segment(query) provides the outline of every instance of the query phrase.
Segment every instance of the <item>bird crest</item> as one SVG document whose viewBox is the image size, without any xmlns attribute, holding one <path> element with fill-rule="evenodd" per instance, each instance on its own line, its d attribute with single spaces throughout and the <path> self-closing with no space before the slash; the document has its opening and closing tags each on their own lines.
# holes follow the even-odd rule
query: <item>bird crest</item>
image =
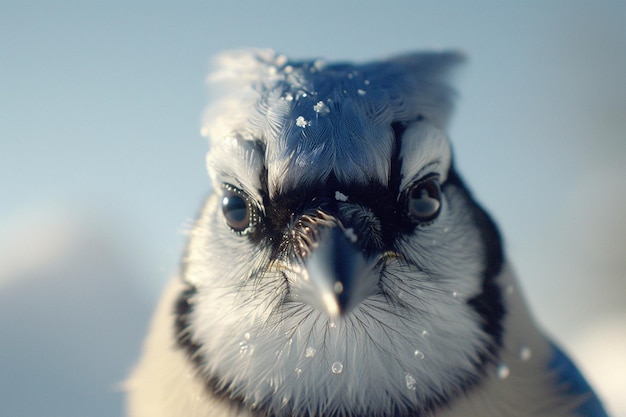
<svg viewBox="0 0 626 417">
<path fill-rule="evenodd" d="M 454 91 L 447 82 L 449 71 L 464 59 L 460 54 L 451 52 L 407 54 L 385 61 L 359 65 L 344 63 L 328 64 L 320 60 L 296 61 L 267 50 L 225 53 L 216 60 L 217 68 L 208 79 L 219 99 L 206 113 L 203 131 L 210 136 L 212 149 L 219 153 L 220 141 L 232 136 L 260 142 L 264 149 L 270 195 L 319 182 L 325 182 L 332 174 L 342 183 L 368 184 L 374 181 L 387 186 L 392 156 L 397 146 L 392 124 L 424 119 L 444 130 L 453 108 Z"/>
</svg>

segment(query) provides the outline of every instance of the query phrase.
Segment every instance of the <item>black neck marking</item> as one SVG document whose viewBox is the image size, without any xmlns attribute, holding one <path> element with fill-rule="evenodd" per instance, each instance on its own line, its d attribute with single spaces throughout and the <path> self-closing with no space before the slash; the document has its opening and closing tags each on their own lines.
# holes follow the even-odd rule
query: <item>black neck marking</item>
<svg viewBox="0 0 626 417">
<path fill-rule="evenodd" d="M 464 184 L 454 168 L 451 167 L 446 184 L 454 185 L 464 194 L 464 198 L 471 202 L 468 206 L 472 207 L 472 216 L 476 226 L 481 232 L 481 237 L 485 253 L 482 288 L 482 292 L 468 301 L 469 305 L 473 307 L 483 320 L 482 328 L 492 339 L 493 343 L 489 348 L 490 354 L 496 358 L 503 341 L 503 320 L 506 313 L 503 300 L 502 291 L 496 280 L 502 270 L 505 260 L 502 240 L 496 224 L 487 213 L 472 197 L 471 193 Z M 480 358 L 486 362 L 493 361 L 488 358 Z"/>
</svg>

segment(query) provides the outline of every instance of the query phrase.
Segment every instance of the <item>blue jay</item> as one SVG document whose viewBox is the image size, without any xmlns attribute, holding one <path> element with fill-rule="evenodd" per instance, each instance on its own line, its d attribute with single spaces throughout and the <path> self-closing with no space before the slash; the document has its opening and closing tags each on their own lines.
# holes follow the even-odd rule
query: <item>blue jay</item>
<svg viewBox="0 0 626 417">
<path fill-rule="evenodd" d="M 259 50 L 224 54 L 211 78 L 222 96 L 207 112 L 204 131 L 212 143 L 206 160 L 213 188 L 191 232 L 180 275 L 167 287 L 154 318 L 141 360 L 128 382 L 128 409 L 131 417 L 393 417 L 606 416 L 599 401 L 572 362 L 537 329 L 524 302 L 511 265 L 506 261 L 498 228 L 474 198 L 455 169 L 446 130 L 455 94 L 447 79 L 463 57 L 453 52 L 415 53 L 361 65 L 292 60 L 271 51 Z"/>
</svg>

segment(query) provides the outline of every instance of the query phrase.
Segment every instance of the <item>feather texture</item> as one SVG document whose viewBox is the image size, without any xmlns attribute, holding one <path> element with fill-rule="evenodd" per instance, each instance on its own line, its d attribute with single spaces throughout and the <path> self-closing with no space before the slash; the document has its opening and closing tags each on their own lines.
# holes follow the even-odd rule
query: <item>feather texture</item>
<svg viewBox="0 0 626 417">
<path fill-rule="evenodd" d="M 452 52 L 408 54 L 385 61 L 361 65 L 325 63 L 319 60 L 307 61 L 293 61 L 269 51 L 239 52 L 221 55 L 217 60 L 218 68 L 209 79 L 212 85 L 217 84 L 222 93 L 217 106 L 212 106 L 205 116 L 205 127 L 215 147 L 216 142 L 235 135 L 252 140 L 260 140 L 266 147 L 266 160 L 269 190 L 271 195 L 326 179 L 332 171 L 341 181 L 367 183 L 373 180 L 386 185 L 395 142 L 391 122 L 409 122 L 421 117 L 430 120 L 438 129 L 445 129 L 452 110 L 454 93 L 446 81 L 450 71 L 464 59 L 460 54 Z"/>
</svg>

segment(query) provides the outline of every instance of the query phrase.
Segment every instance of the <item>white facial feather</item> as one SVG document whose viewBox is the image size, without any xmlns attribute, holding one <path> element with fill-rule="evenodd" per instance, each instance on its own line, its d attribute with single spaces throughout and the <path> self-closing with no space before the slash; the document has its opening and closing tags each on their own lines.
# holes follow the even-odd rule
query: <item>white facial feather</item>
<svg viewBox="0 0 626 417">
<path fill-rule="evenodd" d="M 451 153 L 449 141 L 443 130 L 437 128 L 427 121 L 421 121 L 408 126 L 403 136 L 402 145 L 399 155 L 402 162 L 402 180 L 400 184 L 400 189 L 404 189 L 413 182 L 429 174 L 437 174 L 443 184 L 444 183 L 451 165 Z"/>
<path fill-rule="evenodd" d="M 245 191 L 257 201 L 257 205 L 261 203 L 262 199 L 260 192 L 262 188 L 261 179 L 259 173 L 263 171 L 264 167 L 264 156 L 254 142 L 249 140 L 243 140 L 241 137 L 231 136 L 222 139 L 207 155 L 206 159 L 208 172 L 211 179 L 214 190 L 219 190 L 224 183 L 228 183 Z"/>
<path fill-rule="evenodd" d="M 382 276 L 382 286 L 406 305 L 390 305 L 382 295 L 370 298 L 348 317 L 334 321 L 312 307 L 305 305 L 280 306 L 282 296 L 289 290 L 279 272 L 267 266 L 269 251 L 263 251 L 245 239 L 237 238 L 224 225 L 214 197 L 208 204 L 205 212 L 193 232 L 186 277 L 198 290 L 191 325 L 195 340 L 202 345 L 201 352 L 207 361 L 203 370 L 207 375 L 218 375 L 223 382 L 231 385 L 233 395 L 240 396 L 250 405 L 270 401 L 269 408 L 277 412 L 285 407 L 284 400 L 297 411 L 310 406 L 314 412 L 351 409 L 362 412 L 368 410 L 376 415 L 397 407 L 409 407 L 424 402 L 433 394 L 451 394 L 444 388 L 457 386 L 447 378 L 465 370 L 468 376 L 475 374 L 476 353 L 486 343 L 487 337 L 480 328 L 477 314 L 467 306 L 467 300 L 479 292 L 482 252 L 476 230 L 468 227 L 463 208 L 444 204 L 441 222 L 434 224 L 435 230 L 423 229 L 418 240 L 411 236 L 398 243 L 398 250 L 432 273 L 426 274 L 399 262 L 390 262 Z M 448 198 L 457 199 L 453 192 Z"/>
<path fill-rule="evenodd" d="M 449 145 L 444 130 L 451 106 L 451 89 L 442 81 L 446 68 L 460 58 L 453 54 L 410 55 L 379 64 L 324 66 L 318 62 L 293 63 L 280 56 L 261 51 L 251 55 L 228 55 L 221 58 L 223 67 L 212 79 L 237 85 L 221 103 L 224 112 L 209 111 L 207 125 L 211 127 L 211 151 L 207 159 L 216 194 L 209 201 L 191 236 L 185 279 L 197 289 L 189 327 L 205 361 L 201 372 L 252 408 L 261 407 L 277 414 L 308 411 L 312 415 L 323 413 L 384 415 L 392 410 L 409 410 L 459 391 L 459 381 L 474 378 L 489 338 L 482 329 L 479 316 L 466 302 L 480 293 L 485 255 L 478 229 L 473 225 L 460 191 L 450 186 L 437 221 L 417 229 L 414 235 L 401 236 L 393 249 L 404 257 L 387 261 L 377 280 L 394 302 L 382 294 L 368 298 L 348 316 L 334 319 L 310 305 L 284 300 L 291 290 L 270 247 L 234 234 L 225 223 L 219 204 L 222 182 L 244 189 L 261 205 L 262 176 L 266 175 L 269 197 L 300 187 L 324 183 L 331 171 L 341 184 L 388 184 L 395 151 L 402 162 L 399 199 L 409 185 L 424 175 L 436 173 L 444 183 L 451 161 Z M 402 138 L 395 138 L 392 122 L 402 122 L 407 127 Z M 347 195 L 342 206 L 353 207 Z"/>
</svg>

